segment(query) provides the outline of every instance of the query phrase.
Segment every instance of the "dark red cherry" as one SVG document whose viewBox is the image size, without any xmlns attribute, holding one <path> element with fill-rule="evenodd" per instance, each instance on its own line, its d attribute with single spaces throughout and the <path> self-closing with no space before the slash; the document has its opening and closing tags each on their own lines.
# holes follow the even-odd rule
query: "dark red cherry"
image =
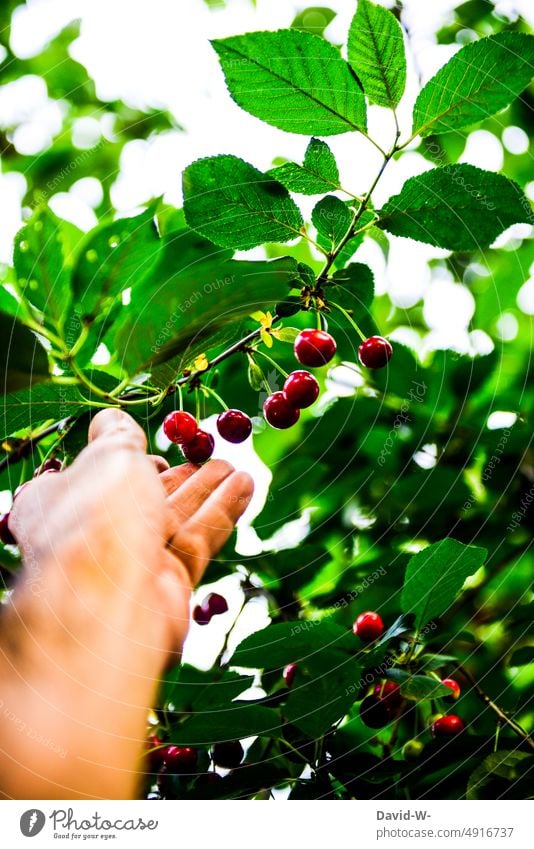
<svg viewBox="0 0 534 849">
<path fill-rule="evenodd" d="M 250 436 L 252 429 L 252 423 L 250 417 L 241 411 L 234 409 L 229 409 L 220 414 L 217 420 L 217 429 L 222 438 L 231 443 L 237 444 L 243 442 Z"/>
<path fill-rule="evenodd" d="M 305 329 L 299 333 L 294 344 L 294 352 L 297 360 L 304 365 L 310 367 L 319 367 L 324 365 L 332 359 L 336 351 L 336 343 L 333 337 L 325 331 L 310 329 Z"/>
<path fill-rule="evenodd" d="M 353 624 L 353 633 L 357 634 L 363 641 L 373 641 L 382 635 L 384 629 L 384 625 L 382 619 L 378 613 L 370 611 L 360 614 Z"/>
<path fill-rule="evenodd" d="M 393 720 L 394 713 L 383 699 L 378 699 L 374 696 L 368 696 L 362 702 L 360 708 L 360 716 L 365 725 L 371 728 L 377 729 L 383 727 Z"/>
<path fill-rule="evenodd" d="M 300 410 L 290 404 L 283 392 L 276 392 L 267 398 L 264 404 L 263 409 L 265 418 L 272 427 L 279 429 L 287 429 L 296 423 L 300 416 Z"/>
<path fill-rule="evenodd" d="M 54 457 L 52 457 L 45 460 L 40 466 L 35 469 L 34 474 L 34 478 L 44 473 L 49 472 L 57 472 L 61 471 L 63 466 L 62 461 Z"/>
<path fill-rule="evenodd" d="M 374 687 L 373 694 L 375 697 L 384 701 L 393 709 L 399 706 L 402 701 L 402 697 L 400 691 L 400 686 L 391 681 L 385 681 L 380 683 L 379 683 Z"/>
<path fill-rule="evenodd" d="M 198 758 L 198 754 L 196 749 L 189 747 L 182 747 L 171 745 L 163 749 L 163 762 L 168 772 L 175 774 L 181 773 L 194 772 Z"/>
<path fill-rule="evenodd" d="M 202 605 L 198 605 L 194 607 L 192 615 L 193 620 L 199 625 L 206 625 L 210 623 L 211 617 L 211 613 Z"/>
<path fill-rule="evenodd" d="M 226 613 L 228 610 L 228 604 L 224 596 L 217 593 L 211 593 L 202 601 L 202 607 L 209 612 L 210 615 L 220 615 Z"/>
<path fill-rule="evenodd" d="M 299 409 L 306 408 L 310 406 L 316 401 L 320 391 L 319 384 L 314 376 L 306 371 L 301 370 L 292 372 L 287 378 L 283 388 L 283 392 L 286 398 L 291 405 Z"/>
<path fill-rule="evenodd" d="M 0 516 L 0 541 L 5 545 L 16 545 L 16 540 L 9 528 L 8 522 L 9 522 L 10 513 L 9 512 Z"/>
<path fill-rule="evenodd" d="M 190 414 L 184 411 L 174 411 L 167 415 L 163 422 L 163 430 L 166 437 L 173 443 L 183 445 L 191 442 L 195 437 L 198 431 L 198 424 L 195 418 Z"/>
<path fill-rule="evenodd" d="M 215 443 L 213 436 L 205 431 L 197 430 L 196 434 L 192 440 L 182 445 L 181 449 L 184 456 L 189 462 L 196 464 L 202 464 L 210 458 L 214 451 Z"/>
<path fill-rule="evenodd" d="M 233 769 L 237 767 L 241 764 L 244 754 L 243 747 L 239 741 L 229 741 L 214 744 L 212 748 L 212 760 L 215 765 L 228 769 Z"/>
<path fill-rule="evenodd" d="M 361 364 L 370 369 L 378 369 L 387 365 L 393 353 L 393 348 L 389 341 L 379 336 L 371 336 L 361 343 L 358 350 L 358 354 Z"/>
<path fill-rule="evenodd" d="M 459 716 L 452 714 L 442 716 L 434 721 L 431 727 L 432 734 L 436 738 L 444 738 L 456 736 L 464 730 L 465 726 L 463 721 Z"/>
<path fill-rule="evenodd" d="M 292 686 L 298 667 L 296 663 L 291 663 L 284 668 L 283 673 L 283 678 L 286 685 L 289 689 Z"/>
</svg>

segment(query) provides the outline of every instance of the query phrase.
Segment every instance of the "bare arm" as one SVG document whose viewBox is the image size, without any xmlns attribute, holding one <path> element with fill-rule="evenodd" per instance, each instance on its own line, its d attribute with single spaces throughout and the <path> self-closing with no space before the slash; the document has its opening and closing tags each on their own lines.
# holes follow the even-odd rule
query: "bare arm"
<svg viewBox="0 0 534 849">
<path fill-rule="evenodd" d="M 211 558 L 224 543 L 252 495 L 252 480 L 223 461 L 211 461 L 205 467 L 182 466 L 159 473 L 153 458 L 147 457 L 145 435 L 128 415 L 110 409 L 97 414 L 90 429 L 90 444 L 67 471 L 40 477 L 18 496 L 10 523 L 22 549 L 24 568 L 9 604 L 1 612 L 0 625 L 0 796 L 19 798 L 132 798 L 136 793 L 147 712 L 154 699 L 158 678 L 173 652 L 179 651 L 189 627 L 189 594 Z"/>
</svg>

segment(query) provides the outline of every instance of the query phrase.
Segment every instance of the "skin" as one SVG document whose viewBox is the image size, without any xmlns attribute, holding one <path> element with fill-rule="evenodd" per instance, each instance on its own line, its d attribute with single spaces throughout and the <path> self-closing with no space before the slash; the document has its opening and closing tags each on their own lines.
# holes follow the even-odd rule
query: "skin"
<svg viewBox="0 0 534 849">
<path fill-rule="evenodd" d="M 226 541 L 254 491 L 251 477 L 216 459 L 199 468 L 190 464 L 170 469 L 162 459 L 147 456 L 145 433 L 128 415 L 117 410 L 103 410 L 92 420 L 88 445 L 65 472 L 40 476 L 17 496 L 9 523 L 19 542 L 25 566 L 10 599 L 0 613 L 0 798 L 80 798 L 127 799 L 138 795 L 148 711 L 155 698 L 158 682 L 166 666 L 177 659 L 188 630 L 190 594 L 209 562 Z"/>
</svg>

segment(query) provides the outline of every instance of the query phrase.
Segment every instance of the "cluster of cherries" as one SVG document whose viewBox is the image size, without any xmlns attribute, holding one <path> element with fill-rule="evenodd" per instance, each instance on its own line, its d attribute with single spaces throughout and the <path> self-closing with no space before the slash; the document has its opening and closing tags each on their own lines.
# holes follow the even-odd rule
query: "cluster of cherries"
<svg viewBox="0 0 534 849">
<path fill-rule="evenodd" d="M 265 401 L 263 410 L 266 421 L 275 429 L 286 429 L 294 425 L 300 417 L 300 410 L 309 407 L 317 400 L 319 393 L 319 382 L 309 371 L 297 370 L 289 374 L 281 391 L 274 392 Z M 170 441 L 179 445 L 186 460 L 200 465 L 212 456 L 215 445 L 213 436 L 199 428 L 197 421 L 191 414 L 184 411 L 173 411 L 164 419 L 163 428 L 165 434 Z M 336 340 L 327 332 L 317 329 L 305 329 L 299 333 L 294 343 L 295 357 L 301 364 L 311 368 L 322 367 L 332 360 L 336 351 Z M 252 422 L 248 415 L 237 409 L 229 409 L 220 414 L 217 420 L 217 430 L 221 437 L 230 443 L 239 444 L 248 438 L 252 430 Z M 372 336 L 363 341 L 359 347 L 358 354 L 361 364 L 372 369 L 383 368 L 389 361 L 394 351 L 389 341 L 379 336 Z"/>
<path fill-rule="evenodd" d="M 360 716 L 365 725 L 374 729 L 382 728 L 398 716 L 403 702 L 400 686 L 389 680 L 384 680 L 375 685 L 372 692 L 362 700 L 360 708 Z M 379 638 L 384 633 L 384 622 L 378 613 L 369 610 L 359 615 L 353 625 L 353 633 L 366 643 L 372 642 Z M 460 733 L 465 728 L 464 723 L 460 717 L 454 714 L 434 716 L 431 726 L 431 733 L 436 738 L 450 738 Z M 288 689 L 292 686 L 298 669 L 298 664 L 292 663 L 283 669 L 283 678 Z M 451 690 L 451 694 L 447 698 L 454 701 L 458 699 L 461 691 L 458 682 L 451 678 L 445 678 L 440 682 Z M 417 748 L 419 754 L 422 747 L 419 741 L 408 741 L 419 745 L 411 747 L 410 751 L 413 757 L 413 749 Z"/>
<path fill-rule="evenodd" d="M 0 515 L 0 541 L 5 545 L 17 545 L 16 539 L 9 527 L 10 512 Z M 58 458 L 50 457 L 43 462 L 40 466 L 35 469 L 34 474 L 34 478 L 44 474 L 60 472 L 63 467 L 62 461 Z M 28 482 L 20 485 L 15 491 L 13 495 L 13 502 L 28 483 Z"/>
</svg>

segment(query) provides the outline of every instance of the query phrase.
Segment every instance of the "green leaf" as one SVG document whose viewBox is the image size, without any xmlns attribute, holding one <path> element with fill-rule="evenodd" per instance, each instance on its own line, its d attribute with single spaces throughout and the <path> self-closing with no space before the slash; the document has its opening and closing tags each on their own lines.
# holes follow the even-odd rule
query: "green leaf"
<svg viewBox="0 0 534 849">
<path fill-rule="evenodd" d="M 248 365 L 248 380 L 252 389 L 257 392 L 261 391 L 265 386 L 265 377 L 261 368 L 252 358 L 249 358 Z"/>
<path fill-rule="evenodd" d="M 506 107 L 527 87 L 534 73 L 534 36 L 522 33 L 504 32 L 466 45 L 424 86 L 416 101 L 413 112 L 413 135 L 423 135 L 436 134 L 466 127 L 480 121 Z"/>
<path fill-rule="evenodd" d="M 280 717 L 276 711 L 250 702 L 233 702 L 225 708 L 217 706 L 212 710 L 196 714 L 189 718 L 182 724 L 173 727 L 172 735 L 173 743 L 180 745 L 194 746 L 209 745 L 217 742 L 233 740 L 251 736 L 280 736 Z"/>
<path fill-rule="evenodd" d="M 82 316 L 94 318 L 102 310 L 120 293 L 134 285 L 138 286 L 152 274 L 160 258 L 161 244 L 154 222 L 152 210 L 148 210 L 137 217 L 121 219 L 97 228 L 89 233 L 81 249 L 73 275 L 73 284 L 78 310 Z"/>
<path fill-rule="evenodd" d="M 180 664 L 164 677 L 162 682 L 164 703 L 171 702 L 177 712 L 205 711 L 216 706 L 229 706 L 235 698 L 239 696 L 252 685 L 254 680 L 252 676 L 243 676 L 234 672 L 228 671 L 221 675 L 218 670 L 202 671 L 186 664 Z"/>
<path fill-rule="evenodd" d="M 363 85 L 364 91 L 370 102 L 391 109 L 396 107 L 404 92 L 406 80 L 406 61 L 402 29 L 396 18 L 389 10 L 365 0 L 358 0 L 358 7 L 350 27 L 348 41 L 348 60 Z"/>
<path fill-rule="evenodd" d="M 484 791 L 485 786 L 489 784 L 494 776 L 515 783 L 523 776 L 527 777 L 534 767 L 534 757 L 526 752 L 516 751 L 500 751 L 489 755 L 471 775 L 468 780 L 466 796 L 467 800 L 476 800 L 486 798 Z"/>
<path fill-rule="evenodd" d="M 232 657 L 232 665 L 253 668 L 278 668 L 292 662 L 297 662 L 304 658 L 309 659 L 318 653 L 328 650 L 349 651 L 355 648 L 353 635 L 344 627 L 325 620 L 301 621 L 274 624 L 249 636 L 239 644 Z"/>
<path fill-rule="evenodd" d="M 438 168 L 407 180 L 399 194 L 389 199 L 381 211 L 378 226 L 397 236 L 402 236 L 451 250 L 472 250 L 489 246 L 501 232 L 513 224 L 519 222 L 534 223 L 534 216 L 529 202 L 517 184 L 503 176 L 482 170 L 467 164 L 459 164 Z"/>
<path fill-rule="evenodd" d="M 248 249 L 267 242 L 285 242 L 299 236 L 303 222 L 301 213 L 284 186 L 237 157 L 229 155 L 222 155 L 198 160 L 186 168 L 183 175 L 184 209 L 187 222 L 191 228 L 221 246 L 238 249 Z"/>
<path fill-rule="evenodd" d="M 483 564 L 487 555 L 486 549 L 474 546 L 467 546 L 451 538 L 447 538 L 429 546 L 412 557 L 407 566 L 401 598 L 401 606 L 405 613 L 412 612 L 416 614 L 416 627 L 420 627 L 435 617 L 443 615 L 452 604 L 467 578 L 475 573 Z"/>
<path fill-rule="evenodd" d="M 411 675 L 405 680 L 401 682 L 401 694 L 405 699 L 417 701 L 435 699 L 450 696 L 450 688 L 442 684 L 438 679 L 424 675 Z"/>
<path fill-rule="evenodd" d="M 267 123 L 286 131 L 309 135 L 327 136 L 366 128 L 366 113 L 364 96 L 348 65 L 341 57 L 338 49 L 321 37 L 295 30 L 281 30 L 276 32 L 258 32 L 212 41 L 212 45 L 218 54 L 231 96 L 241 108 Z"/>
<path fill-rule="evenodd" d="M 319 665 L 311 658 L 298 666 L 297 673 L 284 709 L 284 715 L 293 725 L 313 739 L 319 739 L 338 720 L 348 712 L 358 695 L 362 670 L 352 658 L 341 652 L 328 651 L 329 668 L 325 669 L 323 663 Z"/>
<path fill-rule="evenodd" d="M 283 298 L 296 275 L 296 262 L 290 258 L 267 261 L 228 261 L 228 251 L 205 249 L 206 242 L 190 230 L 170 235 L 165 241 L 164 254 L 157 276 L 132 289 L 130 305 L 122 311 L 105 342 L 111 350 L 117 350 L 120 364 L 132 375 L 160 363 L 169 363 L 156 379 L 164 385 L 198 356 L 216 345 L 225 344 L 238 338 L 238 320 Z"/>
<path fill-rule="evenodd" d="M 352 221 L 352 216 L 350 211 L 346 204 L 333 195 L 328 195 L 317 203 L 312 212 L 312 223 L 316 228 L 319 235 L 319 244 L 329 252 L 333 251 L 342 240 L 347 233 Z"/>
<path fill-rule="evenodd" d="M 49 367 L 47 354 L 34 333 L 10 315 L 0 313 L 0 393 L 5 394 L 47 379 L 49 375 Z"/>
<path fill-rule="evenodd" d="M 25 297 L 44 314 L 45 322 L 55 328 L 61 327 L 64 316 L 71 297 L 70 271 L 66 266 L 63 250 L 62 223 L 48 208 L 44 207 L 35 212 L 31 219 L 19 232 L 15 238 L 14 249 L 14 264 L 20 289 Z"/>
<path fill-rule="evenodd" d="M 46 382 L 15 392 L 11 392 L 5 396 L 1 407 L 2 417 L 1 431 L 4 436 L 10 435 L 23 428 L 34 428 L 43 423 L 50 420 L 58 421 L 71 415 L 80 414 L 89 408 L 87 401 L 81 396 L 77 386 L 59 385 L 50 382 Z"/>
<path fill-rule="evenodd" d="M 21 307 L 18 300 L 12 295 L 6 287 L 2 285 L 0 288 L 0 312 L 18 319 L 21 313 Z"/>
<path fill-rule="evenodd" d="M 338 167 L 335 159 L 329 147 L 324 141 L 312 138 L 307 148 L 302 166 L 292 162 L 288 162 L 271 170 L 266 173 L 275 179 L 291 191 L 306 195 L 318 194 L 340 188 Z"/>
</svg>

